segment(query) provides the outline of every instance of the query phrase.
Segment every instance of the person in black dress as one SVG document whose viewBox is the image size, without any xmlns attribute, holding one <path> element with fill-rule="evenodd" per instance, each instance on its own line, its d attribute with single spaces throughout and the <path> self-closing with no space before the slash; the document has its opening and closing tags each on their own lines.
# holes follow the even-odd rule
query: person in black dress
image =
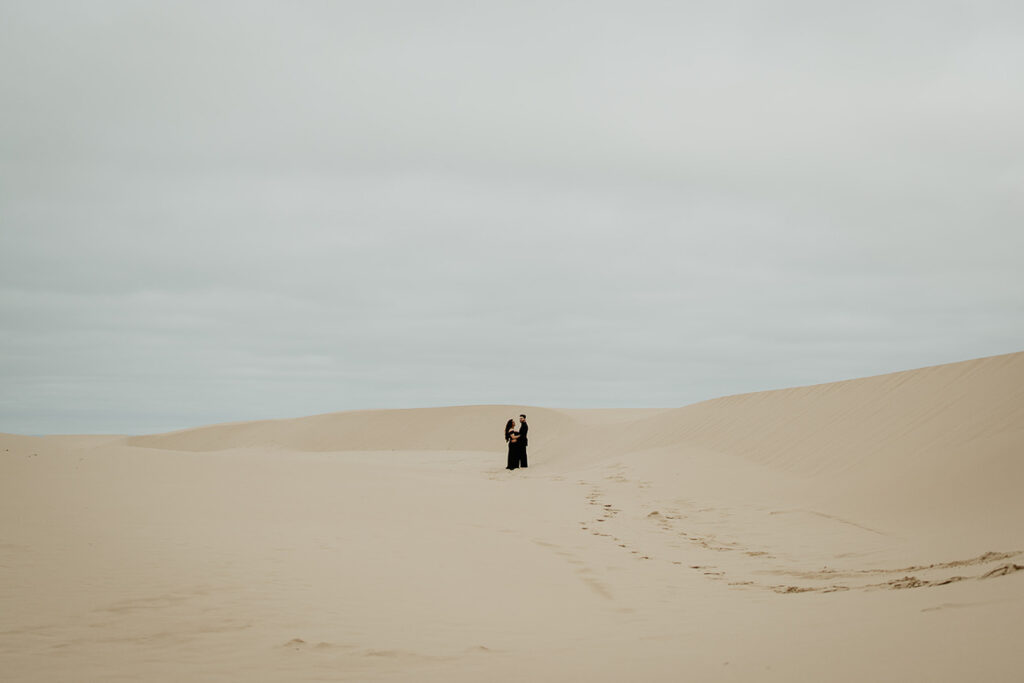
<svg viewBox="0 0 1024 683">
<path fill-rule="evenodd" d="M 519 457 L 517 447 L 517 435 L 515 429 L 515 419 L 509 419 L 505 427 L 505 439 L 508 444 L 508 448 L 507 465 L 506 469 L 511 470 L 518 468 L 519 464 Z"/>
</svg>

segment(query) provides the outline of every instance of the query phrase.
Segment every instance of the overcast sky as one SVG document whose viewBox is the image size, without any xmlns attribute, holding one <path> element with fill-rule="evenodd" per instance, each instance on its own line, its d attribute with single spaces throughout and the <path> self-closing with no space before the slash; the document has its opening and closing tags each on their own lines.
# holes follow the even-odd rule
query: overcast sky
<svg viewBox="0 0 1024 683">
<path fill-rule="evenodd" d="M 1024 350 L 1024 7 L 1020 2 L 399 2 L 0 2 L 0 431 L 24 433 L 153 432 L 223 421 L 295 416 L 348 409 L 499 403 L 564 407 L 678 406 L 729 394 L 838 380 Z"/>
</svg>

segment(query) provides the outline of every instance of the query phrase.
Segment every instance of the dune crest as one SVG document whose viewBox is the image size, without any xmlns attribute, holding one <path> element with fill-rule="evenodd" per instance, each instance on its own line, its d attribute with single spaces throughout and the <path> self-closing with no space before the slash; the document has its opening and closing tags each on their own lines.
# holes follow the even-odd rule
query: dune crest
<svg viewBox="0 0 1024 683">
<path fill-rule="evenodd" d="M 414 409 L 349 411 L 300 418 L 221 424 L 125 439 L 132 446 L 196 452 L 271 446 L 303 451 L 436 450 L 491 451 L 499 448 L 504 420 L 524 409 L 534 429 L 532 452 L 553 458 L 578 458 L 674 447 L 693 447 L 741 457 L 778 469 L 806 475 L 874 468 L 881 462 L 898 469 L 905 463 L 940 466 L 966 454 L 982 460 L 1005 457 L 1020 447 L 1024 425 L 1024 352 L 1015 353 L 847 381 L 723 397 L 675 409 L 655 410 L 591 411 L 496 405 Z"/>
<path fill-rule="evenodd" d="M 519 413 L 523 407 L 490 405 L 434 408 L 347 411 L 299 418 L 220 424 L 153 435 L 128 437 L 125 442 L 131 446 L 196 452 L 274 446 L 299 451 L 323 452 L 332 451 L 415 450 L 436 450 L 489 451 L 502 441 L 502 431 L 506 420 Z M 559 411 L 530 407 L 528 411 L 531 422 L 539 420 L 557 431 L 570 429 L 570 420 Z"/>
</svg>

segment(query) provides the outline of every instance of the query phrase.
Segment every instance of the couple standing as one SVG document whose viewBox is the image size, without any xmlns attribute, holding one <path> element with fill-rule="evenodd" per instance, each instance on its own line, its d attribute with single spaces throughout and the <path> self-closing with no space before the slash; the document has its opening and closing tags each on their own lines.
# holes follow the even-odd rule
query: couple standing
<svg viewBox="0 0 1024 683">
<path fill-rule="evenodd" d="M 525 414 L 520 414 L 518 428 L 514 418 L 507 421 L 505 428 L 505 439 L 508 444 L 508 459 L 506 469 L 513 470 L 519 467 L 528 468 L 527 458 L 528 428 Z"/>
</svg>

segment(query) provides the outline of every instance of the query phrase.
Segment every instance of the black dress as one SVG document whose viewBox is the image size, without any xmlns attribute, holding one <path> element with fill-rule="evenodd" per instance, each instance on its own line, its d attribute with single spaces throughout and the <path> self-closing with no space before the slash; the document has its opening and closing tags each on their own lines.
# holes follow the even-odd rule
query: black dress
<svg viewBox="0 0 1024 683">
<path fill-rule="evenodd" d="M 505 434 L 505 438 L 508 445 L 508 452 L 506 469 L 511 470 L 518 468 L 519 464 L 519 455 L 517 447 L 517 443 L 513 441 L 511 437 L 513 433 L 513 427 L 506 427 Z"/>
</svg>

